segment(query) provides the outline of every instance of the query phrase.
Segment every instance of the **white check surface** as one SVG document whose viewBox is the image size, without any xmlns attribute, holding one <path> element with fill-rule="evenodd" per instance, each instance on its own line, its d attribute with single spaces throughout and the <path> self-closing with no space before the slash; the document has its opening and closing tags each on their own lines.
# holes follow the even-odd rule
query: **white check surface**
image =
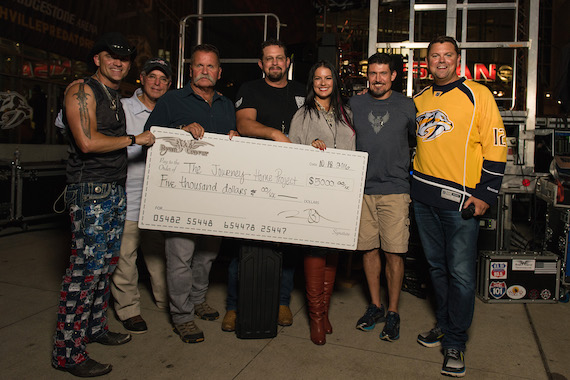
<svg viewBox="0 0 570 380">
<path fill-rule="evenodd" d="M 172 128 L 152 127 L 151 131 L 156 137 L 156 142 L 148 152 L 139 223 L 140 228 L 242 238 L 346 249 L 356 249 L 368 153 L 331 149 L 321 151 L 309 146 L 238 137 L 229 140 L 228 136 L 208 133 L 199 141 L 186 132 Z"/>
</svg>

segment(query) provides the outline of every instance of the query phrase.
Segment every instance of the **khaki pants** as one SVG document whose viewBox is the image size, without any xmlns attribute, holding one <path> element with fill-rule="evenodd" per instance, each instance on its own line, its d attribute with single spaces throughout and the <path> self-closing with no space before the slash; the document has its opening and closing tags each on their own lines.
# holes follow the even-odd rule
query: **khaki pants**
<svg viewBox="0 0 570 380">
<path fill-rule="evenodd" d="M 152 290 L 157 307 L 166 308 L 168 304 L 168 300 L 165 269 L 164 239 L 160 231 L 139 230 L 137 221 L 126 220 L 121 244 L 119 261 L 112 277 L 111 291 L 115 300 L 114 307 L 118 317 L 122 321 L 140 314 L 140 294 L 138 288 L 138 271 L 136 263 L 139 245 L 142 250 L 144 260 L 150 275 Z"/>
</svg>

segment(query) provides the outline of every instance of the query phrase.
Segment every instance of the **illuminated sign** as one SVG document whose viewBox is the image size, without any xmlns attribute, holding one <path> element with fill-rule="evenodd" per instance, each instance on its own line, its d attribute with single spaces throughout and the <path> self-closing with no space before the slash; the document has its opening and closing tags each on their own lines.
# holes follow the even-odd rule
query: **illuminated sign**
<svg viewBox="0 0 570 380">
<path fill-rule="evenodd" d="M 513 70 L 511 66 L 505 65 L 500 66 L 497 70 L 497 64 L 491 64 L 487 65 L 480 63 L 475 63 L 472 72 L 466 65 L 465 70 L 465 77 L 476 81 L 489 82 L 493 82 L 497 80 L 508 83 L 512 81 L 512 76 Z M 422 61 L 420 62 L 414 62 L 413 69 L 414 77 L 423 80 L 432 79 L 431 74 L 429 74 L 427 62 Z M 457 70 L 457 74 L 460 75 L 461 68 L 458 65 Z M 404 64 L 404 72 L 407 72 L 407 66 Z"/>
<path fill-rule="evenodd" d="M 49 64 L 41 62 L 34 62 L 28 61 L 24 62 L 22 69 L 22 76 L 27 77 L 38 78 L 42 78 L 57 77 L 71 74 L 71 60 L 66 60 L 64 61 L 58 63 L 60 64 Z"/>
</svg>

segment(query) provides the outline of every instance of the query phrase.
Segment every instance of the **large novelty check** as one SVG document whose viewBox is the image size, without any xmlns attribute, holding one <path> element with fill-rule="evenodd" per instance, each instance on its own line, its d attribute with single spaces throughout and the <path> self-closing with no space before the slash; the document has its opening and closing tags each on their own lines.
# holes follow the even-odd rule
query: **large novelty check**
<svg viewBox="0 0 570 380">
<path fill-rule="evenodd" d="M 347 249 L 356 249 L 368 153 L 331 149 L 321 151 L 309 146 L 238 137 L 206 133 L 203 139 L 195 140 L 186 132 L 170 128 L 153 127 L 151 131 L 156 137 L 156 142 L 148 152 L 139 223 L 140 228 L 243 238 Z"/>
</svg>

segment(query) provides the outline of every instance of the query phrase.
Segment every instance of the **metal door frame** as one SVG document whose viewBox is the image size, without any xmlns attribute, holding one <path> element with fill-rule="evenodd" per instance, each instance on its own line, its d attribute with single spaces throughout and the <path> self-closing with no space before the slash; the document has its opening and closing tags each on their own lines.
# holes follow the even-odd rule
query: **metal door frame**
<svg viewBox="0 0 570 380">
<path fill-rule="evenodd" d="M 378 43 L 377 40 L 379 0 L 370 0 L 369 29 L 369 39 L 368 50 L 369 56 L 375 53 L 378 48 L 402 48 L 411 50 L 407 65 L 408 73 L 413 73 L 413 49 L 428 48 L 428 42 L 414 42 L 415 12 L 424 11 L 447 10 L 446 35 L 456 38 L 457 18 L 457 12 L 462 9 L 462 35 L 458 44 L 461 50 L 462 57 L 466 57 L 466 49 L 497 48 L 524 48 L 528 49 L 526 100 L 526 111 L 525 132 L 530 136 L 524 136 L 525 140 L 534 139 L 534 133 L 536 121 L 537 99 L 538 44 L 539 0 L 530 0 L 529 15 L 529 41 L 518 41 L 517 30 L 515 24 L 515 36 L 514 41 L 493 42 L 466 42 L 467 36 L 467 16 L 468 10 L 498 9 L 513 9 L 517 14 L 515 18 L 518 22 L 518 12 L 519 1 L 488 3 L 476 3 L 470 4 L 465 0 L 461 3 L 456 0 L 447 0 L 447 4 L 415 4 L 415 0 L 410 0 L 410 8 L 409 41 L 400 42 Z M 413 83 L 413 75 L 408 74 L 406 94 L 412 97 Z M 530 166 L 534 167 L 533 157 L 534 149 L 534 144 L 528 144 L 527 158 L 531 159 Z M 462 59 L 461 68 L 461 73 L 465 72 L 466 59 Z M 513 65 L 516 71 L 516 58 Z M 515 90 L 513 83 L 513 95 Z"/>
<path fill-rule="evenodd" d="M 177 71 L 177 88 L 181 88 L 184 84 L 184 64 L 190 62 L 190 58 L 185 58 L 185 45 L 187 24 L 188 20 L 197 18 L 198 19 L 206 18 L 245 17 L 264 17 L 264 23 L 263 40 L 267 40 L 268 24 L 268 18 L 273 17 L 276 22 L 276 38 L 279 39 L 279 36 L 281 24 L 278 16 L 272 13 L 237 13 L 235 14 L 193 14 L 183 17 L 180 22 L 179 37 L 179 45 Z M 220 59 L 220 63 L 257 63 L 260 58 L 235 58 L 233 59 Z M 199 43 L 201 43 L 201 32 L 198 33 Z"/>
</svg>

